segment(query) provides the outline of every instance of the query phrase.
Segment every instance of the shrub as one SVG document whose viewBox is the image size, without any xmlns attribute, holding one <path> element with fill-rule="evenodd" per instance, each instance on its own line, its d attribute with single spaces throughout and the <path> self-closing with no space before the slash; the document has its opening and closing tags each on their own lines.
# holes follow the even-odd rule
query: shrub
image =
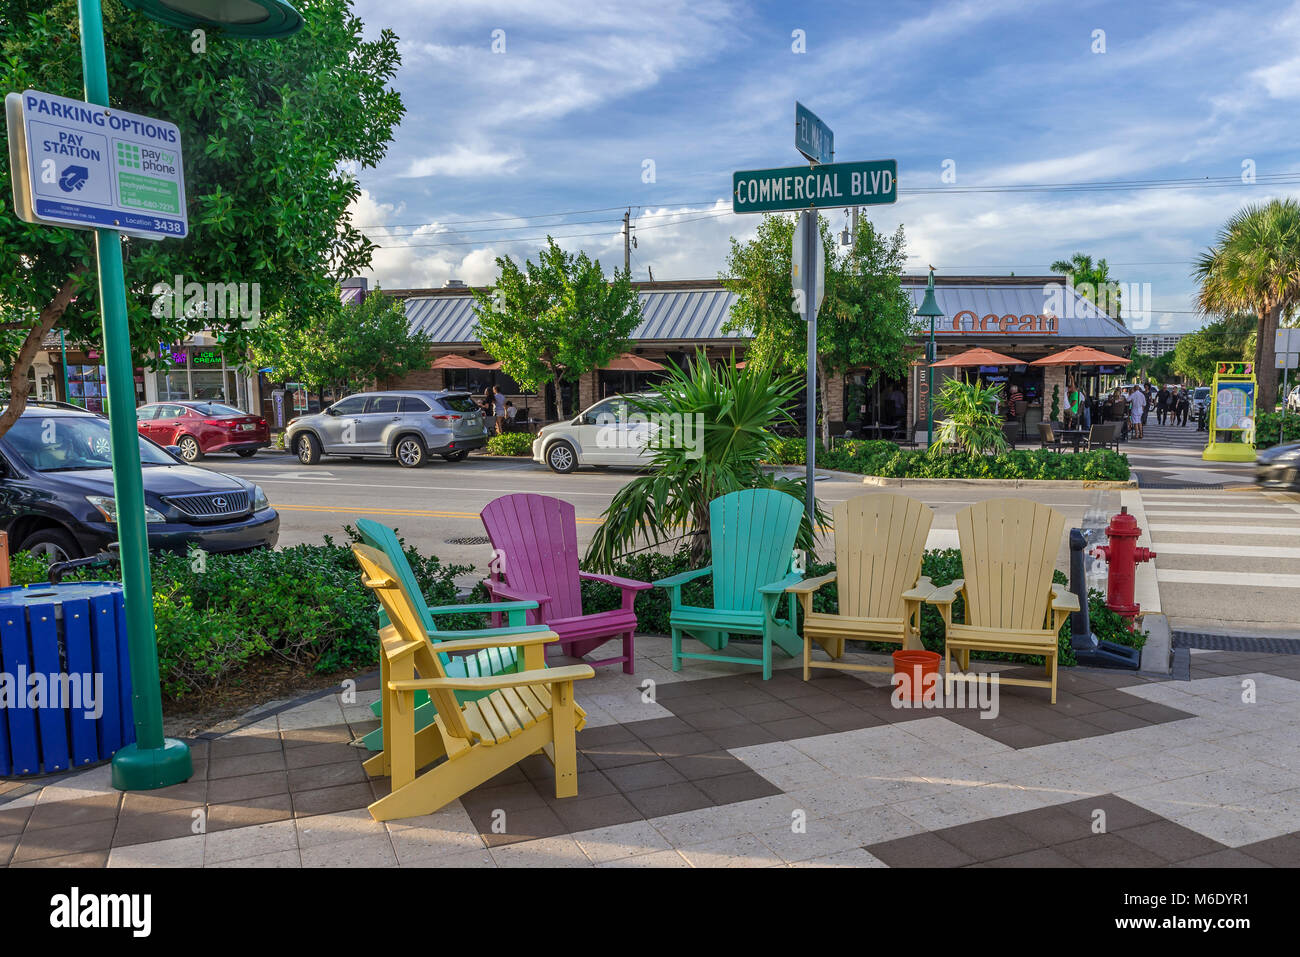
<svg viewBox="0 0 1300 957">
<path fill-rule="evenodd" d="M 831 451 L 819 452 L 818 463 L 827 468 L 883 477 L 953 479 L 979 478 L 1126 481 L 1130 476 L 1127 456 L 1108 450 L 1064 454 L 1042 449 L 1011 450 L 995 455 L 974 455 L 963 452 L 935 454 L 921 450 L 903 449 L 888 441 L 843 440 Z"/>
<path fill-rule="evenodd" d="M 1283 443 L 1300 441 L 1300 414 L 1289 412 L 1284 416 L 1278 412 L 1260 414 L 1256 420 L 1256 448 L 1264 448 Z M 1285 431 L 1283 432 L 1283 422 L 1285 422 Z"/>
<path fill-rule="evenodd" d="M 939 455 L 946 448 L 955 448 L 971 454 L 1002 453 L 1008 450 L 1008 444 L 1002 430 L 1003 421 L 994 410 L 1003 393 L 1001 383 L 987 388 L 979 380 L 969 383 L 949 378 L 935 397 L 935 405 L 947 415 L 938 425 L 928 454 Z"/>
<path fill-rule="evenodd" d="M 491 455 L 510 456 L 532 456 L 532 446 L 535 436 L 527 432 L 508 432 L 488 437 L 486 452 Z"/>
</svg>

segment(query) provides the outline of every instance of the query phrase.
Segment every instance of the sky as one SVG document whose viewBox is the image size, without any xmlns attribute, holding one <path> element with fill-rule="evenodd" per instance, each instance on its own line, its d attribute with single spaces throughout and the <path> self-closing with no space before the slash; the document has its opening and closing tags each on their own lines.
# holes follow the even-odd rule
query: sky
<svg viewBox="0 0 1300 957">
<path fill-rule="evenodd" d="M 938 275 L 1041 275 L 1076 251 L 1107 259 L 1135 331 L 1176 332 L 1197 328 L 1193 258 L 1213 243 L 1223 222 L 1244 205 L 1300 193 L 1300 159 L 1294 153 L 1300 97 L 1300 0 L 1248 0 L 1242 3 L 973 0 L 795 4 L 709 0 L 640 4 L 537 0 L 355 0 L 368 37 L 390 27 L 399 37 L 403 63 L 395 81 L 408 110 L 381 165 L 355 172 L 362 190 L 352 218 L 378 245 L 368 277 L 385 288 L 433 287 L 455 278 L 476 286 L 494 281 L 498 256 L 534 259 L 549 233 L 567 250 L 583 249 L 611 271 L 623 263 L 622 214 L 630 206 L 638 244 L 631 261 L 633 279 L 714 279 L 725 264 L 730 238 L 750 239 L 761 217 L 730 212 L 732 171 L 803 164 L 792 142 L 796 99 L 833 129 L 836 161 L 897 159 L 898 202 L 863 209 L 878 230 L 906 229 L 910 273 L 934 265 Z M 1159 181 L 1159 189 L 962 192 L 975 187 L 1129 183 Z M 826 210 L 837 232 L 847 221 L 844 210 Z"/>
</svg>

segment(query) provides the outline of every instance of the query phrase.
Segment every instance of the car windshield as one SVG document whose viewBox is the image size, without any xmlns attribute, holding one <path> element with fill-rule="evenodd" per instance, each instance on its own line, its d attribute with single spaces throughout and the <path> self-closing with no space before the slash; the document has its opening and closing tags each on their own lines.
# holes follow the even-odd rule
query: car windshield
<svg viewBox="0 0 1300 957">
<path fill-rule="evenodd" d="M 477 407 L 468 395 L 449 395 L 440 397 L 439 402 L 449 411 L 464 413 L 478 410 Z"/>
<path fill-rule="evenodd" d="M 108 420 L 100 417 L 23 415 L 4 436 L 8 445 L 29 468 L 42 472 L 101 469 L 111 467 L 111 440 Z M 143 466 L 176 465 L 176 461 L 147 440 L 139 439 L 140 455 Z"/>
<path fill-rule="evenodd" d="M 231 416 L 241 416 L 245 414 L 241 411 L 230 406 L 214 403 L 191 406 L 193 409 L 203 415 L 224 417 Z"/>
</svg>

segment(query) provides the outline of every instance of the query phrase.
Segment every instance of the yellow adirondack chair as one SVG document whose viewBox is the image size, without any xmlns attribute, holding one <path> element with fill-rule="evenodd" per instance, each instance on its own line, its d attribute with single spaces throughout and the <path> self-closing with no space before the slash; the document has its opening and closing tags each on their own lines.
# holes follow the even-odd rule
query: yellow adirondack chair
<svg viewBox="0 0 1300 957">
<path fill-rule="evenodd" d="M 413 604 L 402 590 L 391 562 L 380 550 L 356 543 L 352 548 L 362 569 L 365 584 L 375 591 L 391 623 L 380 630 L 383 750 L 363 763 L 368 776 L 391 776 L 391 793 L 368 806 L 373 819 L 383 821 L 432 813 L 532 754 L 544 751 L 555 766 L 557 799 L 577 795 L 576 732 L 585 725 L 585 712 L 574 702 L 573 681 L 594 676 L 590 665 L 544 668 L 543 646 L 557 637 L 552 631 L 540 631 L 431 643 Z M 451 654 L 512 646 L 522 649 L 525 671 L 489 677 L 447 677 L 438 653 Z M 426 691 L 437 712 L 436 720 L 415 731 L 416 692 Z M 491 692 L 484 697 L 458 704 L 456 691 Z M 417 772 L 441 758 L 446 759 L 417 777 Z"/>
<path fill-rule="evenodd" d="M 809 681 L 811 668 L 892 673 L 893 667 L 840 662 L 847 639 L 895 643 L 906 649 L 920 649 L 919 630 L 922 604 L 935 588 L 920 572 L 926 542 L 933 520 L 933 511 L 924 504 L 901 494 L 862 494 L 833 508 L 837 571 L 790 586 L 787 591 L 797 595 L 803 608 L 803 678 Z M 832 581 L 837 582 L 838 614 L 818 613 L 812 610 L 813 593 Z M 812 645 L 815 640 L 833 660 L 828 662 L 812 659 Z"/>
<path fill-rule="evenodd" d="M 944 670 L 946 689 L 952 680 L 972 680 L 970 675 L 950 675 L 950 656 L 956 652 L 963 673 L 969 670 L 970 651 L 979 650 L 1045 656 L 1046 680 L 999 677 L 1001 683 L 1051 688 L 1051 703 L 1055 704 L 1058 660 L 1058 632 L 1068 614 L 1079 610 L 1078 598 L 1064 586 L 1052 582 L 1057 553 L 1062 541 L 1065 516 L 1044 504 L 1016 498 L 999 498 L 977 503 L 958 512 L 956 517 L 964 577 L 936 590 L 926 601 L 938 607 L 944 619 L 946 634 Z M 964 622 L 953 622 L 952 604 L 960 593 L 964 601 Z"/>
</svg>

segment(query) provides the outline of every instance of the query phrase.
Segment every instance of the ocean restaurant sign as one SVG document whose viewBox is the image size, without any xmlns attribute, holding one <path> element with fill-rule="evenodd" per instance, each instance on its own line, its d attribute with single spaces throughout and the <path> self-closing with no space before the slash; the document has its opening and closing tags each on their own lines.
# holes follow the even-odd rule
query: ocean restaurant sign
<svg viewBox="0 0 1300 957">
<path fill-rule="evenodd" d="M 1059 317 L 1050 313 L 1036 315 L 1032 314 L 1017 315 L 1013 314 L 1000 315 L 992 313 L 980 317 L 972 310 L 967 309 L 958 312 L 953 316 L 951 332 L 960 333 L 1018 334 L 1033 335 L 1059 335 Z"/>
</svg>

